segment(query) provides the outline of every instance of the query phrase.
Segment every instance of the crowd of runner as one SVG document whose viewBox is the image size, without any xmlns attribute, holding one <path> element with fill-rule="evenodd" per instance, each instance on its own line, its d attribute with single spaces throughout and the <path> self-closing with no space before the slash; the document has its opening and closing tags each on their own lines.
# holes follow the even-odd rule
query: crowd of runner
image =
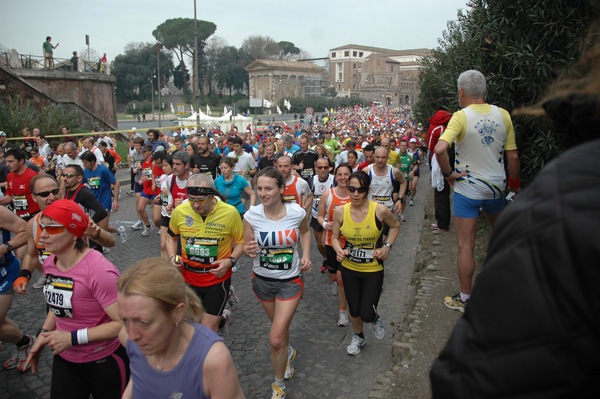
<svg viewBox="0 0 600 399">
<path fill-rule="evenodd" d="M 228 333 L 228 323 L 239 301 L 230 280 L 242 254 L 252 259 L 252 289 L 271 323 L 269 339 L 273 372 L 272 398 L 285 398 L 285 381 L 293 378 L 296 351 L 290 343 L 290 324 L 303 293 L 304 276 L 315 265 L 330 276 L 332 293 L 339 301 L 338 326 L 352 325 L 354 333 L 346 353 L 357 356 L 366 343 L 363 324 L 371 323 L 376 340 L 384 339 L 385 329 L 377 307 L 383 282 L 383 265 L 414 200 L 424 153 L 425 133 L 414 119 L 410 107 L 356 107 L 333 110 L 306 124 L 271 123 L 224 132 L 218 127 L 165 131 L 149 129 L 146 138 L 133 128 L 128 134 L 128 156 L 123 160 L 116 151 L 116 140 L 103 133 L 78 139 L 64 126 L 63 140 L 47 142 L 43 134 L 24 128 L 23 139 L 9 142 L 0 131 L 0 226 L 4 235 L 0 247 L 0 339 L 6 349 L 16 349 L 3 368 L 36 371 L 40 352 L 47 345 L 54 355 L 51 397 L 65 397 L 64 389 L 72 390 L 69 397 L 140 397 L 150 392 L 205 397 L 243 397 L 235 368 L 223 339 Z M 116 267 L 104 257 L 116 243 L 115 236 L 124 245 L 132 231 L 110 224 L 110 213 L 118 210 L 121 191 L 135 197 L 137 218 L 129 228 L 149 240 L 160 234 L 161 257 L 141 261 L 120 276 Z M 36 268 L 42 276 L 30 287 L 43 290 L 49 312 L 36 335 L 25 334 L 7 315 L 14 293 L 25 293 Z M 129 168 L 131 184 L 123 189 L 114 176 L 118 168 Z M 310 259 L 311 231 L 322 259 Z M 166 373 L 177 368 L 181 373 Z"/>
</svg>

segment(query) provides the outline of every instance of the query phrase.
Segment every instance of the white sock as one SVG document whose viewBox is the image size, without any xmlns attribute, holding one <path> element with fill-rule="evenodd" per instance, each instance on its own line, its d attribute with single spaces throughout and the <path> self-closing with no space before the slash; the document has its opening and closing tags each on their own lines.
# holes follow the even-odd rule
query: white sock
<svg viewBox="0 0 600 399">
<path fill-rule="evenodd" d="M 285 386 L 284 379 L 279 379 L 275 378 L 275 383 L 283 390 L 285 390 Z"/>
<path fill-rule="evenodd" d="M 468 301 L 469 300 L 471 295 L 463 294 L 465 293 L 460 292 L 460 299 L 464 302 Z"/>
</svg>

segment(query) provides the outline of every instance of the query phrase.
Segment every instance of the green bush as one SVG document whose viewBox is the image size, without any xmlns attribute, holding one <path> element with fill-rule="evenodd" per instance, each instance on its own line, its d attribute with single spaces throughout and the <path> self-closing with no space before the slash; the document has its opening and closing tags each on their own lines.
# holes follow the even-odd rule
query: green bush
<svg viewBox="0 0 600 399">
<path fill-rule="evenodd" d="M 77 113 L 62 105 L 51 105 L 42 109 L 41 112 L 36 109 L 30 100 L 20 98 L 19 96 L 12 96 L 0 100 L 0 128 L 7 133 L 7 137 L 22 137 L 22 128 L 27 127 L 31 129 L 38 127 L 42 133 L 47 135 L 60 134 L 62 126 L 66 125 L 72 128 L 78 126 L 78 118 Z"/>
</svg>

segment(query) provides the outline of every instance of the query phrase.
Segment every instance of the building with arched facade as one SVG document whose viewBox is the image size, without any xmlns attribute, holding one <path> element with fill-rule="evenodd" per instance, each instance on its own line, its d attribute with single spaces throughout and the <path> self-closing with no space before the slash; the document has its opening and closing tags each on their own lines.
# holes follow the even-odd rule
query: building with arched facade
<svg viewBox="0 0 600 399">
<path fill-rule="evenodd" d="M 395 50 L 350 44 L 329 50 L 330 86 L 336 89 L 339 97 L 359 97 L 372 102 L 376 101 L 389 105 L 395 105 L 414 104 L 418 99 L 418 83 L 419 67 L 424 56 L 431 54 L 430 49 Z"/>
</svg>

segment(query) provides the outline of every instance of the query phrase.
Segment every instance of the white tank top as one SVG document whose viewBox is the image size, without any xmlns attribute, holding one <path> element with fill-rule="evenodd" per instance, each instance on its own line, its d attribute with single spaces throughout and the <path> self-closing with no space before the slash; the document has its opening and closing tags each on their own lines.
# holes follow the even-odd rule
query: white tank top
<svg viewBox="0 0 600 399">
<path fill-rule="evenodd" d="M 333 187 L 334 176 L 330 174 L 324 183 L 320 181 L 318 175 L 314 175 L 312 178 L 312 186 L 313 200 L 312 209 L 311 213 L 313 218 L 317 219 L 319 205 L 320 201 L 320 197 L 328 190 Z"/>
<path fill-rule="evenodd" d="M 392 209 L 394 205 L 392 196 L 394 179 L 393 176 L 392 165 L 387 164 L 387 172 L 382 176 L 376 175 L 373 169 L 374 164 L 368 165 L 368 173 L 371 179 L 370 190 L 368 196 L 369 199 L 379 203 L 391 209 Z"/>
</svg>

